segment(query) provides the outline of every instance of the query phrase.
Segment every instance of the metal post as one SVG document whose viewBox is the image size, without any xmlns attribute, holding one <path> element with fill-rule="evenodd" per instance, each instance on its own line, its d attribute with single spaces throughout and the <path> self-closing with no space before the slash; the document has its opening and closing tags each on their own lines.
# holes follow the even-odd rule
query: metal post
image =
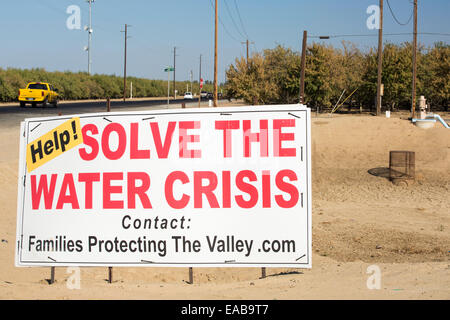
<svg viewBox="0 0 450 320">
<path fill-rule="evenodd" d="M 193 284 L 193 268 L 191 267 L 189 267 L 189 284 Z"/>
<path fill-rule="evenodd" d="M 50 280 L 49 284 L 53 284 L 55 281 L 55 267 L 53 266 L 52 265 L 51 270 Z M 60 116 L 63 114 L 60 112 L 59 111 L 58 116 Z"/>
<path fill-rule="evenodd" d="M 307 32 L 308 31 L 304 30 L 303 35 L 302 48 L 301 67 L 301 73 L 300 92 L 300 103 L 303 104 L 304 102 L 304 91 L 305 75 L 306 57 L 307 37 Z"/>
<path fill-rule="evenodd" d="M 94 0 L 88 0 L 89 4 L 89 20 L 88 39 L 88 74 L 91 75 L 91 63 L 92 65 L 91 56 L 91 52 L 92 34 L 92 2 L 94 2 Z"/>
<path fill-rule="evenodd" d="M 110 97 L 107 97 L 107 101 L 106 104 L 107 108 L 107 112 L 110 112 Z"/>
<path fill-rule="evenodd" d="M 111 284 L 113 280 L 113 267 L 108 267 L 108 283 L 110 283 Z"/>
<path fill-rule="evenodd" d="M 55 281 L 55 267 L 51 267 L 51 273 L 50 280 L 49 284 L 53 284 Z"/>
<path fill-rule="evenodd" d="M 267 268 L 263 267 L 261 269 L 261 277 L 262 279 L 266 278 L 266 269 Z"/>
</svg>

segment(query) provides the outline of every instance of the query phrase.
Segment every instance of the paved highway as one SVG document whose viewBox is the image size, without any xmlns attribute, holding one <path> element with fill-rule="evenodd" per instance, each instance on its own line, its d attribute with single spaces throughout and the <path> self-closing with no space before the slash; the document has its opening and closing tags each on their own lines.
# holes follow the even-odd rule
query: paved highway
<svg viewBox="0 0 450 320">
<path fill-rule="evenodd" d="M 106 100 L 99 100 L 90 102 L 61 102 L 56 109 L 51 105 L 44 108 L 38 104 L 36 107 L 31 107 L 31 105 L 21 108 L 18 103 L 13 105 L 4 106 L 0 106 L 0 124 L 3 126 L 16 125 L 26 118 L 53 116 L 61 113 L 62 115 L 75 114 L 106 112 Z M 123 111 L 148 110 L 163 109 L 167 108 L 167 99 L 138 99 L 134 100 L 128 100 L 124 102 L 123 100 L 117 100 L 111 101 L 111 111 Z M 177 99 L 175 100 L 170 100 L 169 108 L 181 108 L 181 104 L 185 102 L 187 107 L 198 107 L 198 99 L 191 100 Z M 208 107 L 208 100 L 202 100 L 201 107 Z"/>
</svg>

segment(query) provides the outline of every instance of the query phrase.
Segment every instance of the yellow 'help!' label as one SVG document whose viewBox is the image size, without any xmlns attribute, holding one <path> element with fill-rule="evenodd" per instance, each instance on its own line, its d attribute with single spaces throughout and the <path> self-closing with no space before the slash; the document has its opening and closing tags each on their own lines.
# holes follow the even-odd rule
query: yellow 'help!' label
<svg viewBox="0 0 450 320">
<path fill-rule="evenodd" d="M 28 173 L 58 156 L 84 142 L 81 132 L 80 118 L 72 118 L 27 145 L 27 153 L 26 158 Z"/>
</svg>

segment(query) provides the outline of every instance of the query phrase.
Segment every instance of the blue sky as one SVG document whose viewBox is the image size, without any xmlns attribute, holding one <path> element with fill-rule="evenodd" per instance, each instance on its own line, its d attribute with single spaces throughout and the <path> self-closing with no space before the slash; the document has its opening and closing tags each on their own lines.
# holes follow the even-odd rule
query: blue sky
<svg viewBox="0 0 450 320">
<path fill-rule="evenodd" d="M 123 75 L 123 29 L 125 23 L 132 25 L 129 30 L 127 75 L 154 79 L 167 79 L 167 74 L 163 72 L 164 66 L 173 65 L 173 46 L 177 47 L 176 80 L 188 80 L 191 69 L 194 79 L 198 79 L 199 55 L 202 54 L 202 75 L 205 80 L 213 80 L 214 30 L 214 12 L 211 4 L 215 0 L 180 0 L 174 1 L 134 0 L 96 0 L 93 7 L 92 73 Z M 342 40 L 352 41 L 364 50 L 377 45 L 377 30 L 369 30 L 366 25 L 368 5 L 378 4 L 380 0 L 218 0 L 219 16 L 223 24 L 219 24 L 219 81 L 223 81 L 225 68 L 233 62 L 236 57 L 245 56 L 245 47 L 241 42 L 248 38 L 255 43 L 250 46 L 250 52 L 274 47 L 278 44 L 300 51 L 302 31 L 306 29 L 310 35 L 359 34 L 374 34 L 374 37 L 333 38 L 325 42 L 340 48 Z M 1 47 L 0 54 L 0 68 L 12 67 L 23 68 L 41 67 L 51 71 L 58 70 L 87 71 L 87 54 L 82 48 L 87 45 L 87 32 L 83 30 L 69 30 L 66 26 L 66 21 L 69 16 L 65 11 L 69 5 L 78 5 L 81 9 L 81 26 L 88 24 L 88 4 L 83 0 L 20 0 L 8 1 L 2 0 L 0 12 Z M 450 0 L 419 0 L 418 11 L 419 15 L 418 22 L 419 32 L 450 33 Z M 412 33 L 412 21 L 404 27 L 395 22 L 385 0 L 384 5 L 384 33 Z M 388 0 L 399 22 L 406 22 L 412 13 L 412 0 Z M 450 36 L 419 35 L 419 43 L 430 45 L 437 41 L 450 42 Z M 383 40 L 398 43 L 412 40 L 412 35 L 386 36 Z M 319 40 L 309 38 L 310 42 Z"/>
</svg>

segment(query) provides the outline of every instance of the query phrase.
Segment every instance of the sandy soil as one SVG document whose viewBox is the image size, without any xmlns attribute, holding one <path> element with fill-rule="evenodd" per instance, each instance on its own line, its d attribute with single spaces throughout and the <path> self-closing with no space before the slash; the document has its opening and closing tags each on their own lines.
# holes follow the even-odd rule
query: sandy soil
<svg viewBox="0 0 450 320">
<path fill-rule="evenodd" d="M 112 284 L 107 283 L 108 268 L 81 268 L 81 289 L 68 289 L 67 284 L 70 269 L 60 268 L 56 270 L 56 283 L 50 286 L 47 281 L 50 275 L 50 268 L 14 268 L 14 249 L 16 226 L 17 168 L 18 160 L 19 124 L 0 126 L 0 286 L 0 299 L 450 299 L 450 191 L 450 131 L 439 124 L 431 129 L 419 129 L 406 120 L 407 115 L 395 113 L 390 119 L 365 115 L 327 115 L 313 116 L 312 135 L 313 189 L 313 266 L 311 270 L 295 269 L 267 269 L 268 277 L 260 280 L 261 270 L 256 268 L 194 268 L 194 285 L 188 284 L 188 268 L 114 268 L 114 280 Z M 394 186 L 384 175 L 389 159 L 389 150 L 415 150 L 417 179 L 415 184 L 407 187 Z M 381 270 L 381 289 L 369 290 L 366 285 L 368 277 L 367 268 L 376 264 Z"/>
</svg>

